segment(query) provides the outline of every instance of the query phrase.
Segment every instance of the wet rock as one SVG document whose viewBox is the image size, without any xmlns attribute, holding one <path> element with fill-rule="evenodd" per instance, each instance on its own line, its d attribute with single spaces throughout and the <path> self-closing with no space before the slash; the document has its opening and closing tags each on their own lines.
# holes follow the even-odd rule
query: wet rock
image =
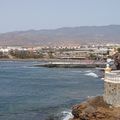
<svg viewBox="0 0 120 120">
<path fill-rule="evenodd" d="M 92 98 L 88 100 L 87 101 L 77 105 L 73 106 L 72 111 L 72 113 L 74 117 L 75 118 L 69 120 L 120 120 L 120 108 L 115 108 L 111 106 L 104 102 L 103 97 L 101 96 L 97 96 L 99 97 Z"/>
</svg>

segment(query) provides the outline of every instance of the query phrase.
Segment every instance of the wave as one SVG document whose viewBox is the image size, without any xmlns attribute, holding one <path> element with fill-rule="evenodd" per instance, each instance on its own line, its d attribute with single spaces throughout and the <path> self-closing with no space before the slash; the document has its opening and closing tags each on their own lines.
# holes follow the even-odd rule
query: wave
<svg viewBox="0 0 120 120">
<path fill-rule="evenodd" d="M 105 80 L 105 78 L 101 78 L 101 80 Z"/>
<path fill-rule="evenodd" d="M 96 97 L 94 96 L 87 96 L 87 99 Z"/>
<path fill-rule="evenodd" d="M 71 71 L 77 73 L 82 73 L 82 71 Z"/>
<path fill-rule="evenodd" d="M 68 119 L 73 118 L 73 116 L 71 112 L 72 111 L 63 111 L 62 114 L 63 118 L 62 116 L 62 120 L 70 120 Z"/>
<path fill-rule="evenodd" d="M 92 72 L 92 70 L 85 70 L 87 71 L 83 71 L 86 73 Z"/>
<path fill-rule="evenodd" d="M 84 74 L 87 76 L 91 76 L 97 78 L 98 78 L 98 75 L 92 72 Z"/>
<path fill-rule="evenodd" d="M 22 66 L 22 68 L 38 68 L 40 67 L 30 66 Z"/>
</svg>

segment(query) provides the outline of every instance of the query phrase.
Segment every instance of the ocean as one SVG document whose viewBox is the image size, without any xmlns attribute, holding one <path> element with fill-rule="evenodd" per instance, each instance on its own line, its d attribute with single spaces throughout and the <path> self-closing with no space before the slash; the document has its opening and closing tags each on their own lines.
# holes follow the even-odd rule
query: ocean
<svg viewBox="0 0 120 120">
<path fill-rule="evenodd" d="M 39 64 L 39 62 L 35 61 L 0 61 L 0 120 L 68 120 L 71 116 L 72 118 L 71 110 L 72 106 L 81 102 L 87 99 L 87 98 L 103 94 L 103 80 L 101 80 L 99 71 L 95 69 L 65 68 L 50 68 L 38 67 L 34 67 L 35 64 Z"/>
</svg>

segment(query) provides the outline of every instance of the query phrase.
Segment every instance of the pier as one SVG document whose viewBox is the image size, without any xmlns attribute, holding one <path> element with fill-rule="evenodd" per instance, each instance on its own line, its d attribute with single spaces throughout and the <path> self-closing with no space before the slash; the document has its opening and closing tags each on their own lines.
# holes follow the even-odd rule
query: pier
<svg viewBox="0 0 120 120">
<path fill-rule="evenodd" d="M 51 68 L 52 67 L 56 67 L 71 68 L 96 68 L 97 67 L 104 68 L 106 64 L 105 62 L 94 61 L 86 60 L 71 61 L 69 61 L 65 60 L 67 61 L 51 61 L 44 64 L 39 64 L 35 66 L 47 67 Z"/>
</svg>

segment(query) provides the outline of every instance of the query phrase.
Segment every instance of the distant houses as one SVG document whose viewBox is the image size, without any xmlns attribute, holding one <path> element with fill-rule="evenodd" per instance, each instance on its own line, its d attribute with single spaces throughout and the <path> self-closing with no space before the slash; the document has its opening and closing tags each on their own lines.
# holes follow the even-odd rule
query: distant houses
<svg viewBox="0 0 120 120">
<path fill-rule="evenodd" d="M 51 47 L 47 46 L 43 47 L 39 46 L 7 46 L 0 46 L 0 58 L 5 58 L 26 59 L 32 58 L 37 59 L 76 59 L 80 60 L 93 59 L 97 60 L 104 59 L 108 56 L 112 56 L 115 52 L 116 45 L 108 45 L 104 46 L 100 45 L 83 45 L 79 46 L 72 46 L 74 47 L 67 46 L 69 47 L 63 46 L 55 46 Z M 117 48 L 119 47 L 118 45 Z"/>
</svg>

